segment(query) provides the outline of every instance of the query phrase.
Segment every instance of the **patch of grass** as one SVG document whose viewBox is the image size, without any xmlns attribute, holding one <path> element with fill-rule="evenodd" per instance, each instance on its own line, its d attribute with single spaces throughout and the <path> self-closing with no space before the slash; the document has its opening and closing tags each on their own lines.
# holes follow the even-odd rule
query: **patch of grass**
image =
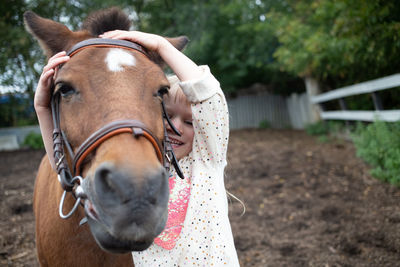
<svg viewBox="0 0 400 267">
<path fill-rule="evenodd" d="M 32 132 L 30 132 L 25 138 L 23 143 L 24 145 L 34 149 L 43 149 L 44 147 L 44 145 L 41 134 L 36 133 Z"/>
<path fill-rule="evenodd" d="M 271 127 L 271 126 L 270 122 L 266 120 L 262 120 L 261 122 L 260 120 L 259 127 L 261 129 L 270 129 Z"/>
<path fill-rule="evenodd" d="M 326 143 L 330 141 L 330 140 L 329 136 L 325 135 L 321 135 L 319 136 L 318 137 L 318 141 L 321 143 Z"/>
<path fill-rule="evenodd" d="M 330 136 L 335 135 L 339 133 L 344 131 L 345 127 L 345 123 L 341 121 L 319 121 L 319 122 L 312 124 L 307 125 L 305 129 L 308 134 L 314 136 L 325 136 L 321 138 L 323 139 L 329 139 Z"/>
<path fill-rule="evenodd" d="M 307 125 L 305 129 L 308 134 L 311 135 L 316 136 L 323 135 L 327 135 L 329 132 L 328 125 L 326 122 L 322 121 L 315 122 L 317 123 Z"/>
</svg>

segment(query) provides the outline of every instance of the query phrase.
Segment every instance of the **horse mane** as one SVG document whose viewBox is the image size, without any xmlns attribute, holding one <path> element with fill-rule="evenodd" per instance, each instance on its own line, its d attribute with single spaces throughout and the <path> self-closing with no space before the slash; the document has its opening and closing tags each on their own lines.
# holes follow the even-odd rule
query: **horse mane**
<svg viewBox="0 0 400 267">
<path fill-rule="evenodd" d="M 82 24 L 82 29 L 87 31 L 91 34 L 96 37 L 101 34 L 108 31 L 117 30 L 130 30 L 131 23 L 127 15 L 121 9 L 116 7 L 105 9 L 94 12 L 90 14 Z"/>
</svg>

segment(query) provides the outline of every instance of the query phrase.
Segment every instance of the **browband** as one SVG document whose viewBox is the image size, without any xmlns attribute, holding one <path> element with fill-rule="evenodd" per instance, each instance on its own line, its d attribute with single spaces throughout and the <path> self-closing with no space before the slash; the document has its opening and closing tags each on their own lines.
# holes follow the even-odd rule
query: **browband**
<svg viewBox="0 0 400 267">
<path fill-rule="evenodd" d="M 136 50 L 140 52 L 146 56 L 148 56 L 148 55 L 145 49 L 140 45 L 139 44 L 124 40 L 113 39 L 99 38 L 91 38 L 93 39 L 88 39 L 80 42 L 73 46 L 67 53 L 68 56 L 72 56 L 82 50 L 88 47 L 111 48 L 116 48 L 131 49 Z"/>
</svg>

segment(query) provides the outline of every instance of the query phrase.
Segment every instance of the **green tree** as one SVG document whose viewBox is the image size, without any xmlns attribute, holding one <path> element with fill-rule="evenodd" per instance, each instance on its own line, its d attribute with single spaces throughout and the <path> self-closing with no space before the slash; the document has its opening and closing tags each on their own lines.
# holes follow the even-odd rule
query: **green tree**
<svg viewBox="0 0 400 267">
<path fill-rule="evenodd" d="M 323 0 L 309 0 L 303 1 L 285 0 L 286 9 L 268 11 L 267 18 L 271 20 L 280 45 L 275 54 L 280 66 L 285 70 L 301 77 L 311 76 L 325 83 L 328 87 L 333 88 L 347 84 L 363 81 L 385 75 L 391 74 L 398 71 L 400 63 L 397 59 L 400 55 L 400 6 L 394 1 L 370 0 L 339 0 L 335 1 Z"/>
<path fill-rule="evenodd" d="M 32 109 L 34 91 L 41 72 L 45 62 L 45 56 L 37 43 L 25 29 L 23 22 L 23 15 L 25 11 L 32 10 L 44 17 L 59 21 L 67 25 L 71 28 L 77 28 L 79 24 L 89 11 L 89 1 L 83 2 L 63 0 L 55 0 L 57 1 L 45 0 L 27 1 L 21 0 L 2 0 L 0 4 L 0 37 L 0 86 L 4 86 L 10 88 L 11 92 L 7 93 L 8 96 L 3 96 L 3 100 L 0 108 L 0 126 L 15 126 L 23 124 L 31 124 L 37 122 Z"/>
<path fill-rule="evenodd" d="M 300 90 L 304 88 L 296 77 L 280 70 L 274 63 L 273 53 L 279 44 L 271 26 L 265 19 L 264 14 L 273 7 L 280 9 L 280 1 L 241 0 L 197 1 L 171 0 L 167 1 L 147 1 L 143 11 L 146 16 L 141 25 L 142 30 L 170 36 L 175 35 L 187 35 L 191 41 L 185 51 L 197 64 L 208 64 L 221 83 L 225 91 L 234 91 L 239 88 L 248 86 L 254 83 L 261 83 L 268 84 L 277 91 L 281 93 L 288 89 L 299 88 Z M 291 82 L 297 85 L 292 87 Z"/>
<path fill-rule="evenodd" d="M 116 5 L 124 9 L 130 16 L 134 22 L 135 29 L 166 35 L 187 35 L 192 41 L 186 52 L 198 63 L 210 65 L 215 73 L 222 82 L 224 87 L 232 90 L 255 82 L 268 83 L 279 83 L 282 87 L 282 81 L 293 80 L 293 76 L 283 73 L 273 65 L 274 61 L 273 54 L 278 44 L 272 28 L 266 23 L 264 14 L 273 7 L 277 7 L 280 2 L 263 2 L 259 0 L 236 0 L 232 1 L 224 0 L 215 1 L 151 0 L 120 1 L 112 0 L 90 0 L 75 1 L 59 0 L 55 1 L 45 0 L 24 1 L 20 0 L 4 0 L 0 6 L 0 11 L 6 15 L 1 18 L 2 40 L 0 66 L 3 74 L 0 81 L 2 85 L 12 85 L 32 94 L 35 85 L 45 61 L 41 51 L 33 40 L 26 32 L 23 26 L 23 13 L 27 10 L 32 10 L 44 17 L 63 22 L 71 28 L 77 29 L 83 19 L 91 11 Z"/>
</svg>

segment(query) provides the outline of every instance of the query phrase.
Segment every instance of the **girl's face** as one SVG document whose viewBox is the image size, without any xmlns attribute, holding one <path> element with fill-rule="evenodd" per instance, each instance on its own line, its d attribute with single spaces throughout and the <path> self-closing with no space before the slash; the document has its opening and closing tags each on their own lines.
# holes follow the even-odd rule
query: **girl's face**
<svg viewBox="0 0 400 267">
<path fill-rule="evenodd" d="M 176 135 L 169 126 L 167 122 L 165 122 L 169 138 L 176 157 L 179 160 L 186 156 L 191 152 L 192 148 L 194 133 L 192 122 L 192 114 L 190 104 L 186 103 L 182 103 L 182 101 L 166 101 L 165 106 L 166 106 L 166 110 L 172 122 L 176 129 L 180 132 L 181 136 Z"/>
</svg>

